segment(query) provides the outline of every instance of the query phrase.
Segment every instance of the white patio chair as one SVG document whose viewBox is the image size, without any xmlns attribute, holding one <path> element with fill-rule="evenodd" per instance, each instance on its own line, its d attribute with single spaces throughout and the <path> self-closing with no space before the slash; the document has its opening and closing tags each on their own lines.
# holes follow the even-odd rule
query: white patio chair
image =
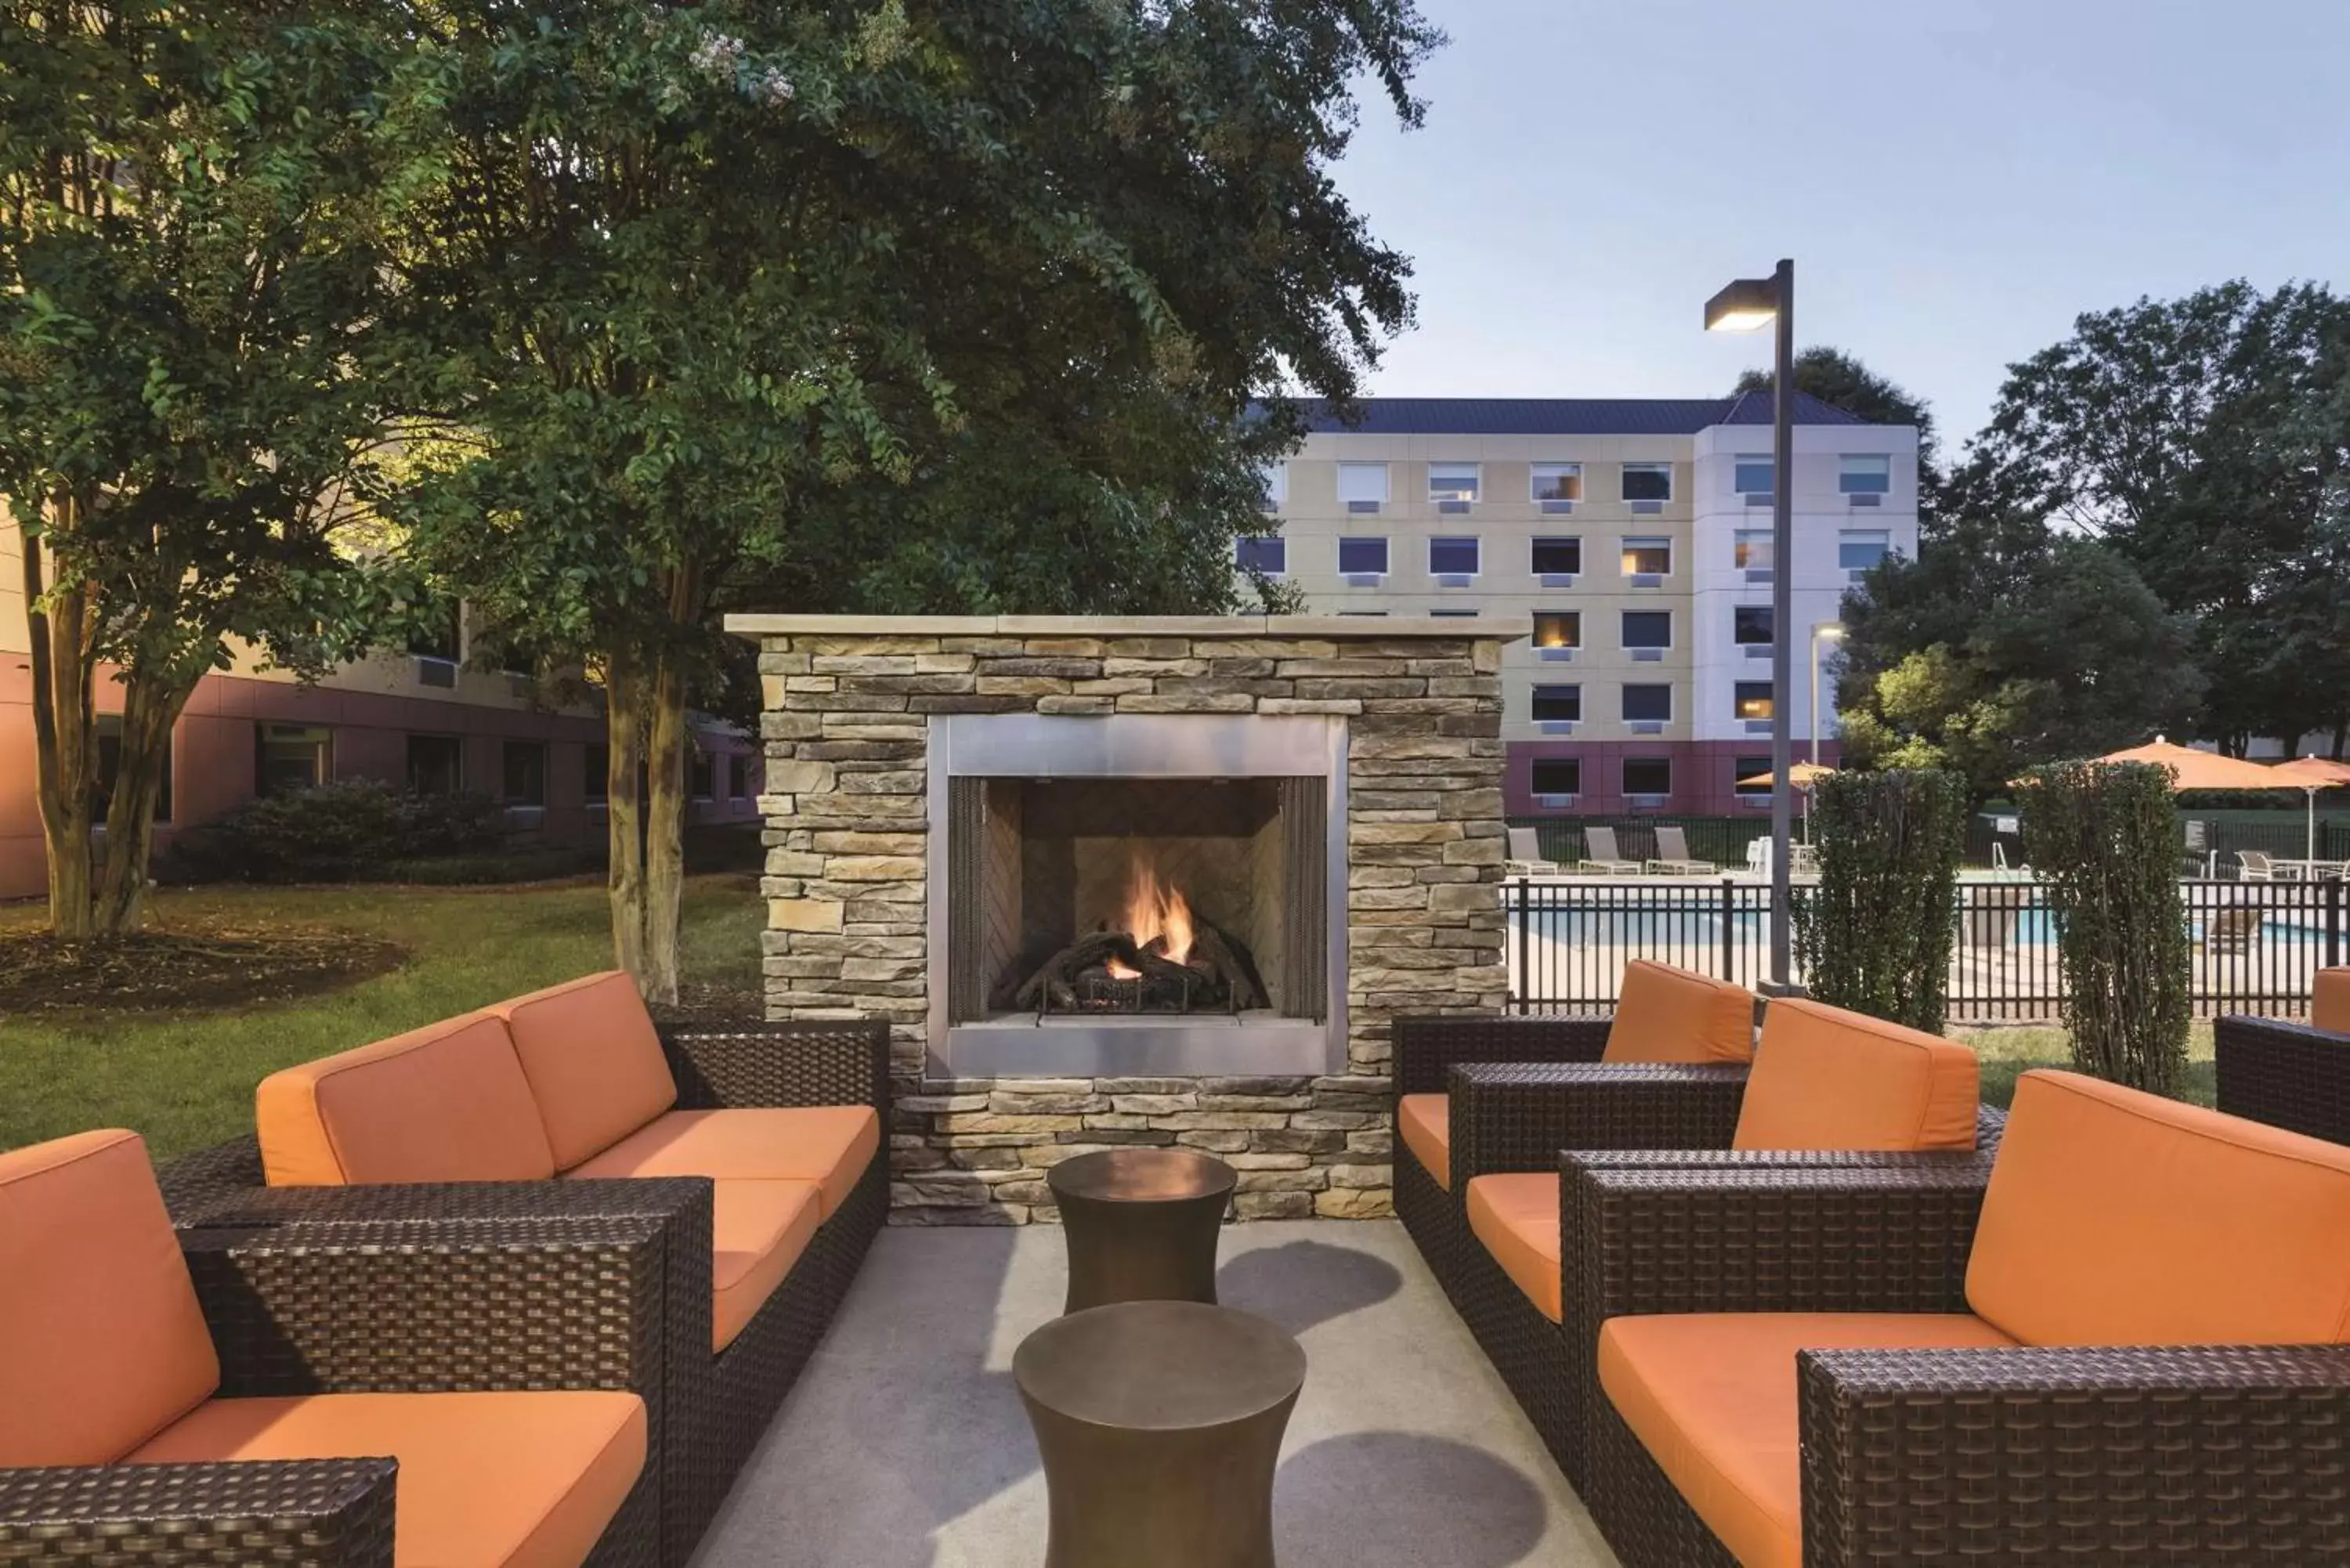
<svg viewBox="0 0 2350 1568">
<path fill-rule="evenodd" d="M 1529 826 L 1506 828 L 1508 858 L 1505 862 L 1505 874 L 1511 876 L 1551 876 L 1563 874 L 1563 867 L 1541 855 L 1536 829 Z"/>
<path fill-rule="evenodd" d="M 2267 853 L 2255 850 L 2241 850 L 2236 852 L 2240 864 L 2240 880 L 2272 882 L 2280 879 L 2279 869 Z"/>
<path fill-rule="evenodd" d="M 1659 856 L 1645 862 L 1646 871 L 1659 874 L 1711 876 L 1720 869 L 1715 863 L 1690 857 L 1683 827 L 1673 825 L 1659 825 L 1656 830 Z"/>
<path fill-rule="evenodd" d="M 1643 862 L 1625 857 L 1618 849 L 1612 826 L 1587 826 L 1585 830 L 1586 844 L 1586 857 L 1576 863 L 1575 870 L 1580 874 L 1638 876 L 1643 872 Z"/>
</svg>

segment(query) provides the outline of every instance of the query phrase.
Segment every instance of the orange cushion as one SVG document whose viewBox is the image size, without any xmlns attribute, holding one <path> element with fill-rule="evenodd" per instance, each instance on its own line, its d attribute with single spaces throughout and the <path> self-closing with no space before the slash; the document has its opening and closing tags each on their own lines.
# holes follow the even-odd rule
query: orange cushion
<svg viewBox="0 0 2350 1568">
<path fill-rule="evenodd" d="M 1450 1155 L 1449 1096 L 1442 1094 L 1416 1094 L 1399 1096 L 1397 1110 L 1397 1131 L 1405 1147 L 1441 1188 L 1450 1189 Z"/>
<path fill-rule="evenodd" d="M 1560 1178 L 1555 1172 L 1492 1174 L 1471 1178 L 1465 1191 L 1465 1211 L 1471 1231 L 1544 1316 L 1556 1323 L 1563 1319 L 1563 1301 Z"/>
<path fill-rule="evenodd" d="M 537 1108 L 503 1021 L 477 1012 L 274 1074 L 261 1083 L 256 1096 L 256 1122 L 267 1181 L 276 1186 L 543 1179 L 556 1169 Z"/>
<path fill-rule="evenodd" d="M 2319 971 L 2315 977 L 2310 1022 L 2316 1028 L 2340 1033 L 2350 1033 L 2350 967 L 2336 967 Z"/>
<path fill-rule="evenodd" d="M 1731 1144 L 1734 1149 L 1826 1149 L 1908 1151 L 1974 1147 L 1980 1070 L 1975 1054 L 1964 1045 L 1881 1020 L 1804 999 L 1773 1001 Z"/>
<path fill-rule="evenodd" d="M 2350 1342 L 2350 1148 L 2067 1073 L 2032 1071 L 2020 1080 L 1971 1251 L 1966 1290 L 1971 1308 L 2021 1341 L 2032 1345 L 2306 1344 Z"/>
<path fill-rule="evenodd" d="M 633 1393 L 602 1391 L 366 1393 L 216 1399 L 205 1403 L 130 1456 L 132 1463 L 386 1457 L 397 1459 L 394 1560 L 399 1568 L 578 1568 L 616 1513 L 642 1470 L 647 1447 L 646 1408 Z"/>
<path fill-rule="evenodd" d="M 713 1351 L 723 1350 L 743 1330 L 780 1284 L 816 1233 L 822 1219 L 818 1188 L 812 1182 L 722 1179 L 714 1183 L 713 1237 Z"/>
<path fill-rule="evenodd" d="M 546 1130 L 556 1168 L 575 1166 L 645 1125 L 674 1105 L 678 1094 L 657 1033 L 634 981 L 623 971 L 613 971 L 592 975 L 495 1005 L 487 1011 L 504 1020 Z"/>
<path fill-rule="evenodd" d="M 96 1465 L 113 1461 L 211 1395 L 220 1380 L 217 1358 L 141 1139 L 130 1131 L 88 1132 L 0 1155 L 0 1469 Z"/>
<path fill-rule="evenodd" d="M 1745 1568 L 1800 1568 L 1802 1512 L 1795 1354 L 1800 1349 L 2003 1348 L 2013 1341 L 1972 1315 L 1911 1314 L 1758 1314 L 1621 1316 L 1609 1319 L 1601 1329 L 1597 1359 L 1600 1384 L 1616 1408 L 1687 1501 Z"/>
<path fill-rule="evenodd" d="M 1619 989 L 1619 1000 L 1602 1059 L 1609 1063 L 1690 1063 L 1744 1064 L 1753 1056 L 1754 995 L 1743 988 L 1695 972 L 1644 960 L 1628 962 Z"/>
<path fill-rule="evenodd" d="M 681 1176 L 816 1182 L 822 1189 L 822 1218 L 827 1220 L 839 1210 L 881 1147 L 878 1114 L 870 1106 L 759 1107 L 668 1112 L 642 1129 L 564 1174 L 577 1179 Z"/>
</svg>

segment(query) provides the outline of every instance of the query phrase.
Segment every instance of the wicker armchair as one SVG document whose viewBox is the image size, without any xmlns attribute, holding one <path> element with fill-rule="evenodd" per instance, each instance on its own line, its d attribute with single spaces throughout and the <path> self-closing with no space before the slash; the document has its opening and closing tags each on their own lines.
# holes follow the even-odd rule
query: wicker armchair
<svg viewBox="0 0 2350 1568">
<path fill-rule="evenodd" d="M 658 1303 L 645 1309 L 670 1327 L 662 1338 L 667 1411 L 655 1434 L 663 1476 L 660 1563 L 682 1565 L 837 1311 L 888 1213 L 887 1149 L 870 1163 L 849 1201 L 826 1221 L 783 1282 L 724 1351 L 712 1355 L 711 1181 L 691 1178 L 338 1187 L 265 1187 L 256 1140 L 248 1137 L 176 1160 L 160 1173 L 166 1201 L 195 1255 L 208 1234 L 285 1231 L 302 1239 L 398 1235 L 403 1243 L 463 1249 L 504 1228 L 617 1221 L 676 1211 L 682 1192 L 692 1215 L 671 1223 Z M 878 1020 L 661 1028 L 661 1043 L 678 1087 L 678 1109 L 870 1104 L 887 1129 L 889 1118 L 889 1030 Z M 473 1339 L 545 1326 L 503 1312 L 490 1293 L 447 1351 L 459 1355 Z M 603 1322 L 567 1308 L 563 1321 Z M 299 1361 L 303 1347 L 289 1342 L 286 1351 Z"/>
<path fill-rule="evenodd" d="M 2214 1021 L 2217 1105 L 2221 1111 L 2335 1142 L 2350 1144 L 2350 1033 L 2279 1019 L 2225 1014 Z"/>
</svg>

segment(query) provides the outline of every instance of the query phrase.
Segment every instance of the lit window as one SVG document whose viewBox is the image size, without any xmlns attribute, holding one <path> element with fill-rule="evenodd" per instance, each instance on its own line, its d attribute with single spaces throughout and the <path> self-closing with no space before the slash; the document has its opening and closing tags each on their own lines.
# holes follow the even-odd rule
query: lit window
<svg viewBox="0 0 2350 1568">
<path fill-rule="evenodd" d="M 1235 562 L 1240 570 L 1259 573 L 1271 577 L 1285 574 L 1285 539 L 1278 535 L 1257 537 L 1242 537 L 1235 540 Z"/>
<path fill-rule="evenodd" d="M 1480 571 L 1480 550 L 1478 538 L 1474 536 L 1432 537 L 1429 543 L 1429 572 L 1438 576 L 1475 575 Z"/>
<path fill-rule="evenodd" d="M 1530 498 L 1536 503 L 1573 503 L 1582 500 L 1582 469 L 1580 463 L 1566 462 L 1563 463 L 1536 463 L 1530 465 Z"/>
<path fill-rule="evenodd" d="M 1775 561 L 1773 535 L 1768 530 L 1739 530 L 1734 533 L 1734 565 L 1740 568 L 1751 570 L 1772 570 Z"/>
<path fill-rule="evenodd" d="M 1534 537 L 1532 542 L 1532 570 L 1544 575 L 1575 575 L 1582 572 L 1580 537 L 1562 536 Z"/>
<path fill-rule="evenodd" d="M 1269 512 L 1277 510 L 1286 503 L 1286 462 L 1274 461 L 1264 464 L 1262 471 L 1263 482 L 1262 509 Z"/>
<path fill-rule="evenodd" d="M 1670 795 L 1671 790 L 1671 759 L 1660 758 L 1625 758 L 1621 765 L 1622 793 L 1627 795 L 1654 796 Z"/>
<path fill-rule="evenodd" d="M 1773 640 L 1773 607 L 1767 606 L 1740 606 L 1733 608 L 1733 640 L 1738 645 L 1770 645 Z"/>
<path fill-rule="evenodd" d="M 1671 499 L 1672 465 L 1668 462 L 1627 462 L 1622 465 L 1621 497 L 1625 502 L 1664 502 Z"/>
<path fill-rule="evenodd" d="M 1669 611 L 1624 611 L 1621 619 L 1621 646 L 1627 649 L 1669 649 L 1671 645 L 1671 617 Z"/>
<path fill-rule="evenodd" d="M 1890 457 L 1886 455 L 1846 454 L 1839 458 L 1839 491 L 1845 494 L 1886 494 L 1890 490 Z"/>
<path fill-rule="evenodd" d="M 1771 759 L 1767 756 L 1742 757 L 1733 759 L 1732 773 L 1734 792 L 1741 797 L 1769 797 L 1773 791 L 1769 780 L 1772 770 Z"/>
<path fill-rule="evenodd" d="M 1735 716 L 1742 720 L 1768 720 L 1773 716 L 1773 684 L 1767 681 L 1742 681 L 1735 683 L 1734 693 Z"/>
<path fill-rule="evenodd" d="M 1532 718 L 1537 722 L 1578 722 L 1582 718 L 1580 685 L 1535 685 L 1532 691 L 1531 707 Z"/>
<path fill-rule="evenodd" d="M 1388 540 L 1384 537 L 1342 537 L 1338 542 L 1338 570 L 1343 575 L 1385 575 L 1388 569 Z"/>
<path fill-rule="evenodd" d="M 1865 571 L 1879 564 L 1889 551 L 1889 533 L 1882 530 L 1869 531 L 1848 530 L 1840 533 L 1838 543 L 1838 565 L 1846 571 Z"/>
<path fill-rule="evenodd" d="M 1536 611 L 1534 617 L 1534 645 L 1539 649 L 1574 649 L 1580 646 L 1580 611 Z"/>
<path fill-rule="evenodd" d="M 1538 758 L 1531 761 L 1530 780 L 1533 793 L 1538 795 L 1573 795 L 1580 794 L 1580 760 L 1575 758 Z"/>
<path fill-rule="evenodd" d="M 1669 684 L 1627 684 L 1621 688 L 1621 718 L 1627 722 L 1669 722 L 1672 716 L 1672 687 Z"/>
<path fill-rule="evenodd" d="M 1378 511 L 1388 498 L 1388 466 L 1383 462 L 1340 462 L 1337 466 L 1337 497 L 1350 510 Z"/>
<path fill-rule="evenodd" d="M 1474 463 L 1430 463 L 1428 471 L 1429 498 L 1430 502 L 1471 504 L 1480 499 L 1480 466 Z"/>
<path fill-rule="evenodd" d="M 1622 541 L 1620 569 L 1624 576 L 1663 576 L 1671 573 L 1671 542 L 1665 538 L 1627 538 Z"/>
<path fill-rule="evenodd" d="M 1773 460 L 1772 456 L 1745 454 L 1734 458 L 1731 489 L 1737 493 L 1766 496 L 1772 493 L 1773 483 Z"/>
</svg>

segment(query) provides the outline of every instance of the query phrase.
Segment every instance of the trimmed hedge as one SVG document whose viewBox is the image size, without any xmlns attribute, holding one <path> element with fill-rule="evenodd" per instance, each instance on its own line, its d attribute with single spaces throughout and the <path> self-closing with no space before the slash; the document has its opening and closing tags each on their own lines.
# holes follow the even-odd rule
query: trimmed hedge
<svg viewBox="0 0 2350 1568">
<path fill-rule="evenodd" d="M 475 793 L 425 796 L 369 779 L 339 781 L 289 794 L 255 798 L 222 815 L 179 832 L 157 865 L 158 878 L 169 882 L 251 881 L 267 883 L 325 882 L 376 878 L 393 862 L 489 855 L 503 846 L 505 832 L 504 807 L 495 799 Z"/>
<path fill-rule="evenodd" d="M 1820 881 L 1795 902 L 1797 956 L 1807 992 L 1820 1001 L 1931 1033 L 1939 1033 L 1946 1022 L 1948 977 L 1958 917 L 1957 885 L 1969 815 L 1967 783 L 1958 774 L 1929 770 L 1846 771 L 1823 778 L 1815 786 L 1811 825 L 1820 863 Z"/>
</svg>

